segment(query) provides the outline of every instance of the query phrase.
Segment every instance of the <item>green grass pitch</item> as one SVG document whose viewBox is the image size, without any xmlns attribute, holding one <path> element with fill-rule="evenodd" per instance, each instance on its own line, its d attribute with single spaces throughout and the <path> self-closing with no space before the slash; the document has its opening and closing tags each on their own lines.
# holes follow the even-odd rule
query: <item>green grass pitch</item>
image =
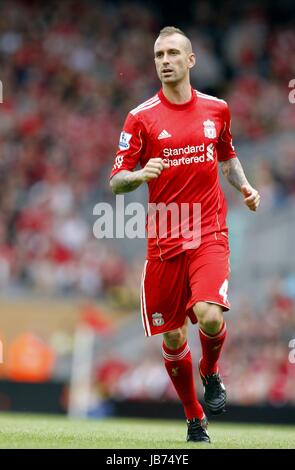
<svg viewBox="0 0 295 470">
<path fill-rule="evenodd" d="M 187 449 L 192 448 L 213 449 L 223 449 L 236 448 L 240 449 L 295 448 L 295 426 L 273 425 L 257 425 L 221 423 L 214 422 L 210 424 L 209 429 L 212 444 L 194 444 L 185 442 L 186 430 L 186 425 L 184 421 L 175 421 L 132 419 L 121 419 L 115 418 L 99 420 L 79 420 L 56 416 L 0 413 L 0 448 L 4 449 L 43 448 L 57 449 L 62 448 L 76 449 L 80 448 L 89 449 Z"/>
</svg>

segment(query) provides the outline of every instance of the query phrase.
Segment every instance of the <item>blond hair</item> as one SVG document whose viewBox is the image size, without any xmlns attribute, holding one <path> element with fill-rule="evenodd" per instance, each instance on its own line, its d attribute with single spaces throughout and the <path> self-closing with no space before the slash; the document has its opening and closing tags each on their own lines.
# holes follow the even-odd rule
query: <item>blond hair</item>
<svg viewBox="0 0 295 470">
<path fill-rule="evenodd" d="M 186 48 L 189 53 L 193 52 L 192 51 L 192 45 L 190 40 L 182 30 L 173 26 L 167 26 L 162 29 L 161 30 L 159 34 L 159 38 L 161 37 L 165 37 L 169 36 L 173 34 L 179 34 L 185 38 L 186 42 Z"/>
<path fill-rule="evenodd" d="M 160 30 L 159 36 L 168 36 L 177 33 L 182 35 L 188 39 L 185 33 L 180 29 L 176 27 L 172 26 L 166 26 Z"/>
</svg>

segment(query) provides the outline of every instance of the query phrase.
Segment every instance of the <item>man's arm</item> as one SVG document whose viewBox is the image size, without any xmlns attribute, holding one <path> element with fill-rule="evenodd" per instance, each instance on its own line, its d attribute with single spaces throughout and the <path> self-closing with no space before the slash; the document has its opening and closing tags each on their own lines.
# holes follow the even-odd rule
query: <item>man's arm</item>
<svg viewBox="0 0 295 470">
<path fill-rule="evenodd" d="M 113 176 L 110 182 L 111 189 L 114 194 L 120 194 L 132 191 L 139 187 L 142 183 L 147 182 L 158 177 L 164 169 L 169 167 L 169 165 L 163 162 L 162 158 L 151 158 L 142 170 L 134 171 L 123 170 Z"/>
<path fill-rule="evenodd" d="M 134 171 L 122 170 L 114 176 L 112 178 L 110 181 L 110 185 L 111 189 L 114 194 L 120 194 L 132 191 L 139 187 L 143 182 L 141 174 L 140 176 L 140 171 Z"/>
<path fill-rule="evenodd" d="M 244 185 L 249 185 L 249 183 L 245 175 L 244 171 L 240 162 L 238 158 L 236 157 L 237 158 L 232 158 L 228 160 L 221 163 L 222 172 L 225 177 L 231 185 L 232 185 L 241 192 L 241 187 Z"/>
<path fill-rule="evenodd" d="M 238 158 L 232 158 L 228 160 L 221 163 L 222 171 L 223 174 L 230 184 L 232 185 L 242 193 L 244 197 L 244 202 L 248 207 L 251 211 L 256 211 L 259 205 L 260 201 L 260 196 L 257 190 L 252 187 L 248 181 L 245 175 L 244 171 L 240 162 Z"/>
</svg>

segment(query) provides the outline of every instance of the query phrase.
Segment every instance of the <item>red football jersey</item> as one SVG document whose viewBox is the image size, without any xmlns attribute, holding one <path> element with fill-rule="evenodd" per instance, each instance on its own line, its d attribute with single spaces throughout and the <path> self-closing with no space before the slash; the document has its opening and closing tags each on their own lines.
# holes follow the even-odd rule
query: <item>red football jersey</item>
<svg viewBox="0 0 295 470">
<path fill-rule="evenodd" d="M 163 230 L 158 216 L 149 218 L 147 226 L 149 230 L 147 259 L 159 258 L 163 260 L 173 257 L 186 249 L 193 248 L 187 241 L 198 239 L 192 234 L 195 227 L 193 218 L 196 214 L 193 209 L 194 203 L 199 203 L 201 210 L 200 228 L 202 240 L 208 235 L 216 236 L 219 231 L 227 235 L 228 230 L 226 224 L 227 206 L 224 195 L 219 183 L 218 170 L 218 162 L 236 157 L 232 141 L 230 126 L 230 115 L 227 103 L 225 101 L 192 89 L 192 96 L 189 102 L 177 105 L 168 101 L 162 90 L 153 97 L 131 111 L 127 117 L 120 138 L 119 147 L 110 177 L 123 170 L 134 170 L 137 164 L 144 167 L 150 158 L 160 157 L 169 165 L 158 178 L 151 180 L 148 184 L 150 205 L 163 203 L 167 206 L 172 203 L 180 209 L 189 205 L 189 213 L 185 212 L 183 220 L 180 210 L 178 222 L 168 211 L 168 222 L 167 231 Z M 151 230 L 149 224 L 156 222 Z"/>
</svg>

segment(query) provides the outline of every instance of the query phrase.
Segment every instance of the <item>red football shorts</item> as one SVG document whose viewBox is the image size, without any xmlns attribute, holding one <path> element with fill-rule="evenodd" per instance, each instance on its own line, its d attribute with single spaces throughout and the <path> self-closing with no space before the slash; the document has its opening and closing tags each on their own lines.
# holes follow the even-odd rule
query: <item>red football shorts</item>
<svg viewBox="0 0 295 470">
<path fill-rule="evenodd" d="M 187 315 L 193 323 L 197 322 L 192 307 L 196 302 L 203 301 L 220 305 L 226 312 L 230 307 L 227 296 L 230 271 L 229 258 L 230 252 L 227 237 L 218 234 L 218 240 L 203 242 L 198 249 L 185 251 L 170 259 L 163 261 L 157 259 L 147 260 L 143 269 L 141 288 L 141 310 L 143 325 L 146 336 L 150 336 L 170 331 L 180 327 L 185 323 Z"/>
</svg>

